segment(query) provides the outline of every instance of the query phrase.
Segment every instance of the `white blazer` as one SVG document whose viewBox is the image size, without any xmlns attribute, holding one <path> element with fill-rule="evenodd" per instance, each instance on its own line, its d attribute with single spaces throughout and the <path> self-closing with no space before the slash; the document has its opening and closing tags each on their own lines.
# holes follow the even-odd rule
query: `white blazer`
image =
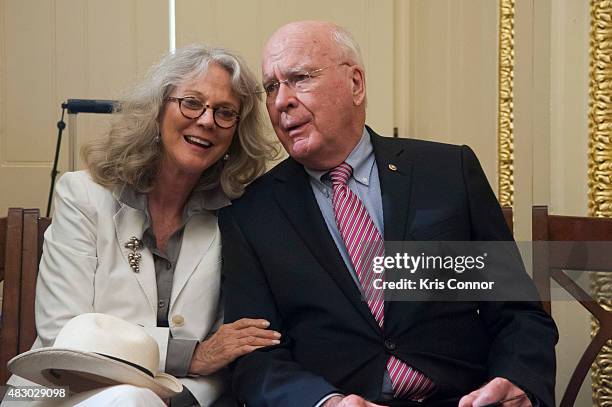
<svg viewBox="0 0 612 407">
<path fill-rule="evenodd" d="M 160 345 L 160 370 L 165 368 L 167 344 L 170 333 L 173 338 L 202 340 L 217 329 L 223 318 L 219 303 L 220 291 L 221 242 L 216 216 L 208 212 L 194 215 L 185 226 L 181 248 L 175 269 L 168 316 L 169 328 L 157 328 L 157 289 L 153 255 L 147 248 L 141 250 L 140 272 L 134 272 L 128 262 L 129 249 L 123 246 L 132 237 L 143 238 L 145 218 L 144 213 L 119 202 L 111 191 L 94 182 L 86 170 L 63 175 L 57 183 L 54 213 L 52 223 L 46 232 L 36 291 L 36 322 L 38 337 L 33 347 L 51 346 L 59 331 L 68 320 L 81 313 L 96 312 L 114 315 L 145 327 Z M 182 383 L 190 390 L 201 406 L 207 406 L 217 399 L 224 389 L 222 373 L 207 377 L 181 378 Z"/>
</svg>

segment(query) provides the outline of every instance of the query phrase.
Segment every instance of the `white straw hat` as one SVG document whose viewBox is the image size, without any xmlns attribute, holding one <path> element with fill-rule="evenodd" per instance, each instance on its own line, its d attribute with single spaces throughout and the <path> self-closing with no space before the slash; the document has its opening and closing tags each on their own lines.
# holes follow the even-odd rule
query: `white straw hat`
<svg viewBox="0 0 612 407">
<path fill-rule="evenodd" d="M 72 392 L 79 392 L 116 384 L 129 384 L 150 389 L 162 398 L 167 398 L 182 392 L 182 384 L 174 376 L 158 371 L 159 359 L 159 348 L 155 340 L 141 327 L 114 316 L 96 313 L 88 313 L 74 317 L 60 331 L 52 347 L 41 348 L 28 351 L 14 357 L 8 363 L 8 368 L 12 373 L 45 386 L 68 386 Z"/>
</svg>

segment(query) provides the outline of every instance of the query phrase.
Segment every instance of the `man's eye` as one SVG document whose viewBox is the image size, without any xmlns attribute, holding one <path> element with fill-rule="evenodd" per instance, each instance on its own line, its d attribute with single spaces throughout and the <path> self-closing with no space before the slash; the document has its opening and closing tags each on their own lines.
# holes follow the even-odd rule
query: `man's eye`
<svg viewBox="0 0 612 407">
<path fill-rule="evenodd" d="M 264 89 L 267 94 L 269 94 L 273 93 L 277 90 L 279 86 L 279 82 L 275 81 L 276 82 L 271 82 L 264 85 Z"/>
<path fill-rule="evenodd" d="M 197 110 L 202 109 L 203 105 L 199 100 L 192 98 L 186 98 L 184 99 L 183 100 L 183 106 L 189 109 Z"/>
<path fill-rule="evenodd" d="M 298 84 L 303 83 L 309 80 L 310 79 L 310 75 L 306 74 L 297 74 L 292 78 L 292 82 Z"/>
</svg>

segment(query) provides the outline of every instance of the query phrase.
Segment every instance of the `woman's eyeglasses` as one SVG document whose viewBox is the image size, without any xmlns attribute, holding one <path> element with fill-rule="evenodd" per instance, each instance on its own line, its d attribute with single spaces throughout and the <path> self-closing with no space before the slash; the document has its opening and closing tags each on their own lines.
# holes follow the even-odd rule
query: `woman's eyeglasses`
<svg viewBox="0 0 612 407">
<path fill-rule="evenodd" d="M 207 109 L 212 109 L 213 113 L 213 117 L 215 124 L 221 128 L 226 129 L 230 128 L 238 122 L 240 118 L 239 114 L 229 107 L 219 107 L 213 108 L 203 103 L 198 99 L 194 97 L 167 97 L 165 101 L 173 101 L 178 103 L 180 112 L 185 118 L 192 119 L 197 119 L 205 113 Z"/>
</svg>

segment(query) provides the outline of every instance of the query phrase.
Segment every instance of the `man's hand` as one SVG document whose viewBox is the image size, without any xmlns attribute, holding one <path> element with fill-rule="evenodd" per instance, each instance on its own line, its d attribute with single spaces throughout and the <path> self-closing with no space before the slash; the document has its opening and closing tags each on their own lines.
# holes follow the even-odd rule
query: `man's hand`
<svg viewBox="0 0 612 407">
<path fill-rule="evenodd" d="M 216 333 L 207 340 L 198 344 L 195 349 L 192 358 L 189 372 L 205 376 L 210 374 L 226 366 L 237 358 L 254 350 L 267 346 L 278 345 L 281 334 L 275 331 L 267 329 L 269 326 L 269 322 L 262 319 L 250 319 L 244 318 L 232 323 L 222 325 Z"/>
<path fill-rule="evenodd" d="M 336 396 L 332 397 L 325 402 L 322 407 L 386 407 L 376 404 L 367 401 L 361 397 L 356 395 L 349 395 L 347 396 Z"/>
<path fill-rule="evenodd" d="M 524 391 L 519 388 L 507 379 L 503 378 L 497 377 L 482 387 L 461 398 L 458 407 L 478 407 L 508 399 L 524 394 Z M 528 397 L 524 397 L 503 404 L 503 407 L 533 407 Z"/>
</svg>

